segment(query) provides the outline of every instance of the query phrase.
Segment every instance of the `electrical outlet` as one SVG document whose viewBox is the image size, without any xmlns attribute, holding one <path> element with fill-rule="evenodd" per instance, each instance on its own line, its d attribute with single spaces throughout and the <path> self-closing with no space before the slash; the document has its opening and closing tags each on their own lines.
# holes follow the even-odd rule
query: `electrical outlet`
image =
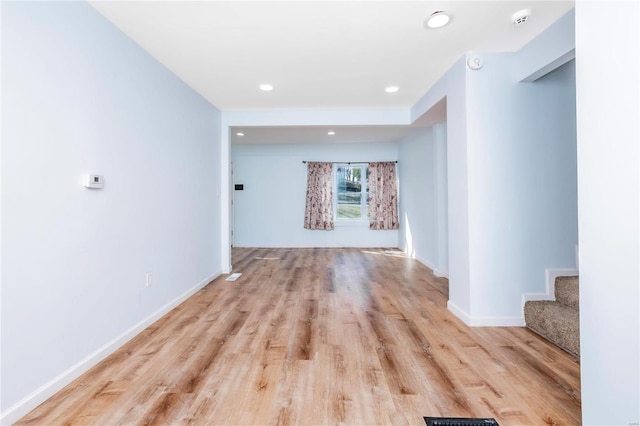
<svg viewBox="0 0 640 426">
<path fill-rule="evenodd" d="M 153 274 L 151 272 L 147 272 L 149 273 L 146 273 L 146 287 L 150 287 L 152 284 L 152 280 Z"/>
</svg>

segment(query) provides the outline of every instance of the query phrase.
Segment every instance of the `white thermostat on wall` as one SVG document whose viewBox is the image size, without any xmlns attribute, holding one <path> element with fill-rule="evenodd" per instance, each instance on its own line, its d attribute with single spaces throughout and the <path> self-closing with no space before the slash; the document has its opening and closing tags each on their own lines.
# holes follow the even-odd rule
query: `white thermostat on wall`
<svg viewBox="0 0 640 426">
<path fill-rule="evenodd" d="M 99 189 L 103 188 L 104 183 L 104 179 L 102 175 L 91 174 L 87 174 L 85 178 L 85 182 L 84 185 L 86 188 Z"/>
</svg>

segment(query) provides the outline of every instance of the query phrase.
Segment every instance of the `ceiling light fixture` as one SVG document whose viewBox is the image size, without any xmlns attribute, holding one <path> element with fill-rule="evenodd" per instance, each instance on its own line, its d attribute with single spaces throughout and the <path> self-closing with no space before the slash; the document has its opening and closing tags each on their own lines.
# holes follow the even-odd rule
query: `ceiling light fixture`
<svg viewBox="0 0 640 426">
<path fill-rule="evenodd" d="M 259 86 L 260 90 L 265 91 L 272 91 L 274 87 L 270 84 L 262 84 Z"/>
<path fill-rule="evenodd" d="M 236 135 L 240 137 L 244 136 L 245 134 L 242 132 L 237 132 Z"/>
<path fill-rule="evenodd" d="M 335 131 L 328 131 L 328 132 L 327 134 L 331 136 L 335 135 Z"/>
<path fill-rule="evenodd" d="M 529 20 L 531 14 L 531 10 L 529 9 L 522 9 L 512 15 L 511 19 L 514 26 L 519 26 L 525 23 Z"/>
<path fill-rule="evenodd" d="M 428 28 L 435 29 L 443 27 L 449 23 L 451 19 L 450 13 L 443 11 L 436 11 L 427 18 L 425 24 Z"/>
<path fill-rule="evenodd" d="M 398 92 L 399 88 L 398 86 L 389 86 L 385 88 L 385 92 L 389 93 L 393 93 Z"/>
</svg>

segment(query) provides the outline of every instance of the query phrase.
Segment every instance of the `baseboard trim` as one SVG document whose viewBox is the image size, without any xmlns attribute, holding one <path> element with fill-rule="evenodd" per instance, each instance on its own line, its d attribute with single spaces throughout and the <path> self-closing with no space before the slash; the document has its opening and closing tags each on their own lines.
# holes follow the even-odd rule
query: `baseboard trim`
<svg viewBox="0 0 640 426">
<path fill-rule="evenodd" d="M 414 255 L 413 258 L 431 270 L 434 276 L 439 277 L 449 278 L 448 272 L 444 272 L 437 269 L 436 266 L 422 258 Z"/>
<path fill-rule="evenodd" d="M 525 325 L 523 317 L 473 317 L 450 301 L 447 301 L 447 309 L 451 312 L 468 326 L 471 327 L 521 327 Z"/>
<path fill-rule="evenodd" d="M 414 255 L 413 258 L 434 272 L 434 276 L 435 275 L 436 267 L 430 262 L 424 259 L 419 256 Z"/>
<path fill-rule="evenodd" d="M 451 312 L 464 323 L 469 326 L 470 326 L 471 322 L 471 318 L 467 313 L 452 302 L 449 300 L 447 303 L 447 307 L 450 312 Z"/>
<path fill-rule="evenodd" d="M 528 301 L 545 301 L 554 300 L 554 297 L 547 293 L 523 293 L 522 296 L 522 305 L 524 308 L 524 304 Z"/>
<path fill-rule="evenodd" d="M 202 288 L 221 275 L 220 271 L 209 276 L 156 311 L 114 339 L 80 361 L 15 404 L 0 414 L 0 425 L 11 424 L 17 421 L 80 376 L 104 359 L 156 321 L 190 297 Z"/>
<path fill-rule="evenodd" d="M 580 272 L 576 269 L 545 269 L 545 293 L 522 293 L 522 308 L 524 311 L 524 306 L 527 301 L 538 301 L 555 300 L 555 281 L 557 277 L 564 276 L 578 276 Z"/>
<path fill-rule="evenodd" d="M 449 275 L 448 272 L 443 272 L 436 269 L 434 269 L 433 272 L 434 276 L 442 278 L 445 278 L 449 279 Z"/>
<path fill-rule="evenodd" d="M 545 278 L 546 292 L 551 299 L 549 300 L 555 300 L 555 282 L 557 277 L 564 276 L 578 276 L 580 272 L 576 269 L 545 269 Z"/>
</svg>

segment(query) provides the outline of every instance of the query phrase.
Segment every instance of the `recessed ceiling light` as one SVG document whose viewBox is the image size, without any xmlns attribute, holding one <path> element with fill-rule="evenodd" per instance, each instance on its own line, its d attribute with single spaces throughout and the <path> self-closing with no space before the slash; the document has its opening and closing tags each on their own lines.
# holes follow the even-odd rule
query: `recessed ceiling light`
<svg viewBox="0 0 640 426">
<path fill-rule="evenodd" d="M 437 11 L 431 14 L 425 23 L 425 25 L 429 28 L 435 29 L 443 27 L 449 23 L 451 19 L 451 15 L 447 12 L 443 11 Z"/>
<path fill-rule="evenodd" d="M 236 135 L 241 137 L 245 135 L 243 132 L 237 132 Z"/>
<path fill-rule="evenodd" d="M 273 89 L 273 85 L 269 84 L 262 84 L 259 86 L 260 90 L 265 91 L 272 91 Z"/>
<path fill-rule="evenodd" d="M 514 26 L 519 26 L 525 23 L 529 20 L 531 14 L 531 10 L 529 9 L 522 9 L 512 15 L 511 19 Z"/>
<path fill-rule="evenodd" d="M 335 131 L 328 131 L 328 132 L 327 134 L 331 136 L 335 135 Z"/>
<path fill-rule="evenodd" d="M 398 92 L 399 88 L 398 86 L 389 86 L 385 88 L 385 92 L 389 93 L 393 93 Z"/>
</svg>

